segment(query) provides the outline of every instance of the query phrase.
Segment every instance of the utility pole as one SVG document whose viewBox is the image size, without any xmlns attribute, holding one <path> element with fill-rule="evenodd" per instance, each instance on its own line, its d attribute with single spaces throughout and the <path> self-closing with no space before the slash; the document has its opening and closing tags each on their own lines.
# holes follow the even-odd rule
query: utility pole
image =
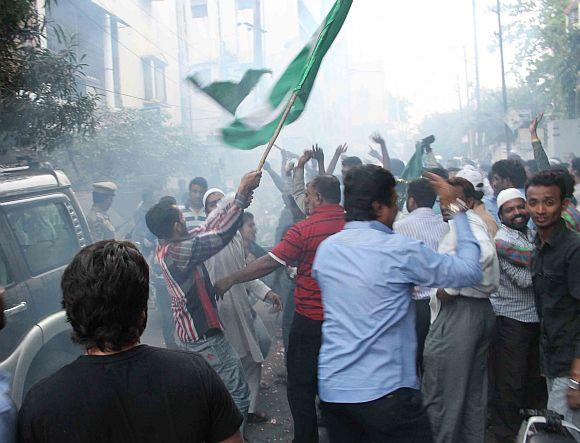
<svg viewBox="0 0 580 443">
<path fill-rule="evenodd" d="M 470 95 L 469 74 L 468 63 L 466 49 L 464 45 L 463 50 L 464 64 L 465 70 L 465 74 L 466 106 L 469 110 L 470 102 Z M 468 122 L 467 128 L 468 132 L 469 154 L 469 158 L 474 158 L 474 135 L 470 124 Z"/>
<path fill-rule="evenodd" d="M 475 100 L 476 122 L 476 132 L 475 136 L 476 140 L 475 145 L 477 148 L 481 148 L 480 143 L 481 139 L 480 128 L 480 83 L 479 60 L 478 38 L 477 21 L 477 5 L 476 0 L 472 0 L 473 23 L 474 43 L 475 79 Z"/>
<path fill-rule="evenodd" d="M 501 7 L 500 0 L 497 0 L 498 31 L 500 53 L 501 65 L 502 90 L 503 112 L 503 116 L 502 121 L 504 125 L 506 146 L 507 154 L 509 156 L 511 148 L 511 136 L 509 128 L 505 122 L 505 118 L 507 115 L 508 108 L 507 97 L 507 91 L 505 77 L 504 52 L 503 51 L 503 36 L 501 20 Z"/>
</svg>

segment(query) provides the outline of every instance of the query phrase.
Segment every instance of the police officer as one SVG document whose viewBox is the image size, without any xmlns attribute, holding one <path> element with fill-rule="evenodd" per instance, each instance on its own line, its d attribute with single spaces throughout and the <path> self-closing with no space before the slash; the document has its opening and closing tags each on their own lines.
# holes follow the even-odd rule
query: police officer
<svg viewBox="0 0 580 443">
<path fill-rule="evenodd" d="M 112 204 L 113 198 L 117 189 L 117 185 L 112 182 L 99 182 L 93 184 L 93 205 L 88 216 L 88 223 L 94 241 L 115 239 L 115 228 L 107 212 L 110 208 Z"/>
</svg>

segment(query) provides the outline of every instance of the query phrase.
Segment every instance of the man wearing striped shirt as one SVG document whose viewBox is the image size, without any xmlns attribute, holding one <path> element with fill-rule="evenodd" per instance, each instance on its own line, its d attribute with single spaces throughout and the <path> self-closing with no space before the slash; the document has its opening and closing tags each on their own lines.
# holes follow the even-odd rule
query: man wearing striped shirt
<svg viewBox="0 0 580 443">
<path fill-rule="evenodd" d="M 420 178 L 408 184 L 406 207 L 410 215 L 394 223 L 394 231 L 412 239 L 421 241 L 433 250 L 437 252 L 439 241 L 449 230 L 449 225 L 445 223 L 441 215 L 435 213 L 432 209 L 437 195 L 426 178 Z M 415 308 L 416 320 L 415 327 L 417 335 L 417 365 L 420 373 L 422 367 L 423 353 L 425 341 L 430 325 L 430 309 L 429 305 L 431 294 L 435 294 L 436 288 L 416 287 L 412 294 L 415 301 Z"/>
<path fill-rule="evenodd" d="M 208 184 L 206 179 L 202 177 L 196 177 L 190 181 L 188 190 L 189 198 L 189 202 L 179 207 L 183 214 L 188 231 L 189 231 L 196 227 L 203 225 L 206 220 L 206 215 L 202 200 L 204 195 L 208 189 Z"/>
<path fill-rule="evenodd" d="M 497 245 L 500 268 L 500 285 L 498 291 L 490 297 L 496 317 L 496 330 L 492 356 L 495 391 L 491 406 L 492 416 L 492 430 L 498 442 L 514 441 L 521 422 L 519 409 L 543 409 L 546 405 L 546 387 L 544 379 L 540 376 L 539 355 L 540 324 L 534 300 L 531 270 L 509 254 L 505 254 L 501 251 L 509 250 L 526 252 L 534 250 L 533 235 L 527 227 L 529 218 L 524 195 L 516 188 L 509 188 L 500 192 L 497 198 L 498 214 L 501 224 L 495 239 Z"/>
<path fill-rule="evenodd" d="M 241 413 L 246 416 L 249 405 L 249 391 L 239 357 L 225 338 L 217 309 L 216 294 L 204 262 L 224 248 L 233 238 L 241 223 L 243 211 L 251 201 L 253 192 L 259 185 L 261 173 L 251 172 L 243 177 L 234 200 L 222 208 L 213 212 L 205 224 L 191 230 L 187 229 L 182 211 L 172 201 L 162 200 L 150 209 L 146 216 L 146 222 L 149 229 L 159 240 L 156 252 L 156 257 L 163 271 L 171 299 L 171 306 L 179 348 L 201 354 L 218 374 L 228 389 Z"/>
</svg>

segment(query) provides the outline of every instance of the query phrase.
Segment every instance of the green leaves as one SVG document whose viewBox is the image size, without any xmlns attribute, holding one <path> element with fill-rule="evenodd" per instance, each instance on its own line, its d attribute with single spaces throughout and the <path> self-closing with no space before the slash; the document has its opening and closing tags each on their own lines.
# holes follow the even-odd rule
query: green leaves
<svg viewBox="0 0 580 443">
<path fill-rule="evenodd" d="M 53 51 L 40 46 L 45 24 L 39 19 L 33 0 L 0 0 L 0 100 L 0 154 L 31 151 L 36 152 L 44 151 L 49 152 L 69 144 L 77 134 L 87 134 L 93 131 L 97 122 L 94 115 L 98 100 L 95 94 L 83 94 L 78 88 L 77 84 L 79 77 L 83 76 L 84 60 L 76 60 L 74 36 L 67 36 L 60 27 L 52 27 L 54 34 L 61 45 L 61 50 Z"/>
<path fill-rule="evenodd" d="M 544 97 L 553 116 L 561 118 L 574 118 L 578 116 L 580 102 L 576 92 L 580 67 L 580 27 L 568 21 L 566 16 L 567 8 L 570 4 L 569 0 L 512 0 L 507 9 L 514 18 L 514 23 L 507 28 L 507 35 L 519 50 L 518 65 L 527 71 L 527 76 L 520 81 L 531 89 L 533 93 Z"/>
</svg>

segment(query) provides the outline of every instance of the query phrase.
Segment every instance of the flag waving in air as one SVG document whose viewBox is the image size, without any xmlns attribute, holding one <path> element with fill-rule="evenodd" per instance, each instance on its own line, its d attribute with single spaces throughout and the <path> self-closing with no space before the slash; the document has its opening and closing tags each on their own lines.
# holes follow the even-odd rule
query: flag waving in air
<svg viewBox="0 0 580 443">
<path fill-rule="evenodd" d="M 265 144 L 270 140 L 283 117 L 284 111 L 295 92 L 297 97 L 287 115 L 284 125 L 290 124 L 298 119 L 304 110 L 323 58 L 333 43 L 345 20 L 352 4 L 352 0 L 337 0 L 334 4 L 324 21 L 307 44 L 292 61 L 273 86 L 265 101 L 256 112 L 244 115 L 235 114 L 235 119 L 229 126 L 222 128 L 221 132 L 224 143 L 239 149 L 248 150 Z M 235 83 L 219 82 L 200 89 L 205 92 L 226 109 L 236 109 L 250 91 L 246 89 L 240 92 Z M 229 94 L 235 96 L 234 104 L 224 100 Z M 221 89 L 220 84 L 230 87 L 229 93 Z M 252 87 L 258 82 L 258 78 Z M 236 102 L 241 97 L 240 101 Z"/>
</svg>

